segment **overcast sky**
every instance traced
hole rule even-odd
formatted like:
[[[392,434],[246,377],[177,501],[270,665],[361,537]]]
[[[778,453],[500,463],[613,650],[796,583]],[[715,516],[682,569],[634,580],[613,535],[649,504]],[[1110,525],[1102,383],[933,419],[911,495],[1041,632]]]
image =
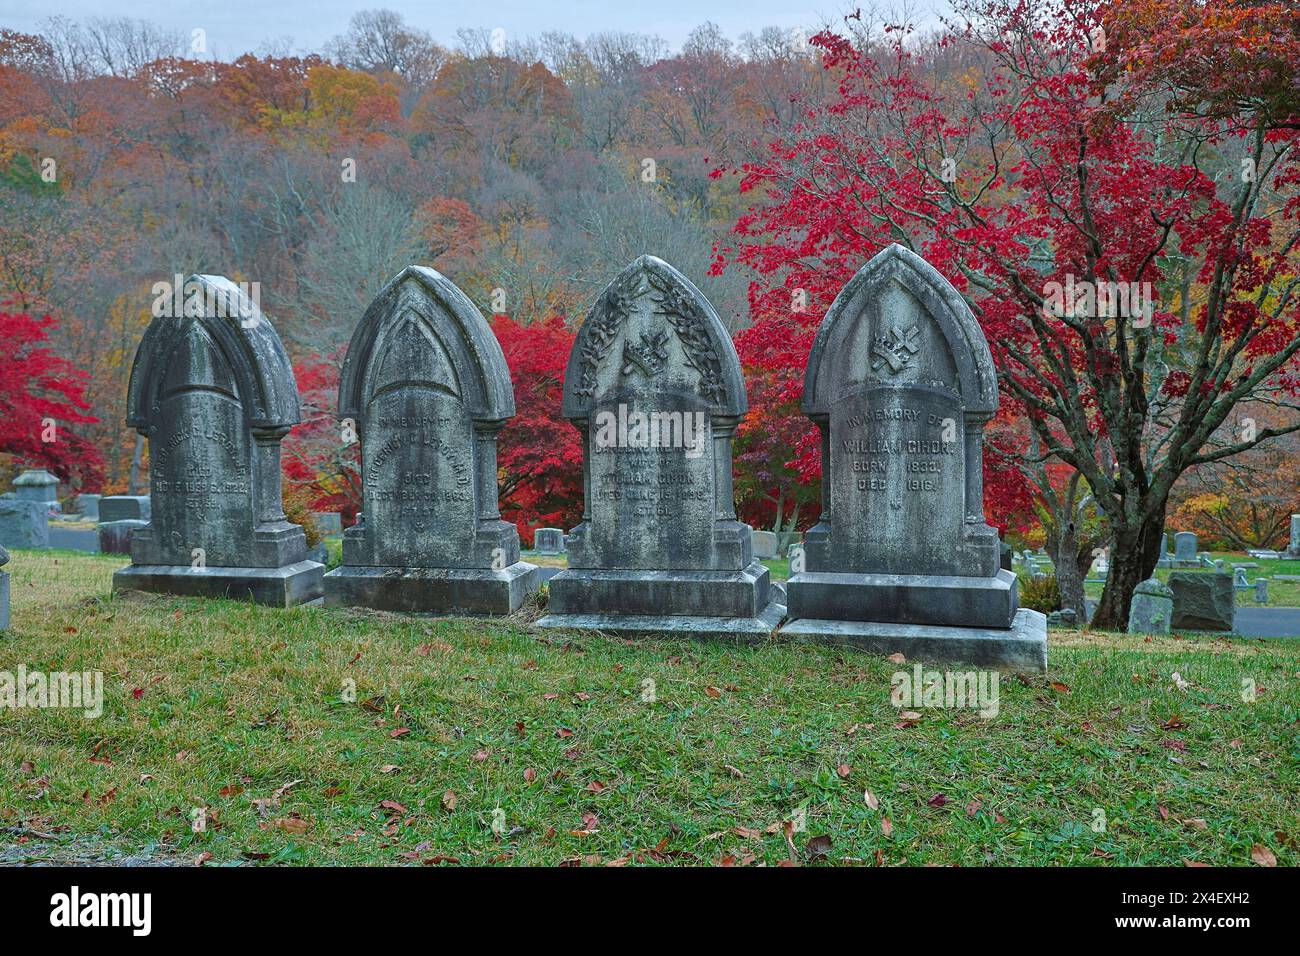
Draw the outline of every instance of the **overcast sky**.
[[[619,31],[659,35],[677,49],[693,27],[707,20],[715,21],[733,41],[744,31],[756,31],[766,26],[815,28],[826,22],[840,23],[841,16],[867,0],[635,0],[466,0],[418,3],[401,0],[208,0],[202,3],[170,0],[0,0],[0,26],[27,32],[38,32],[41,21],[58,14],[80,22],[93,17],[127,16],[147,20],[189,36],[194,28],[204,28],[210,54],[226,60],[290,37],[293,51],[320,51],[329,39],[344,32],[351,14],[363,9],[386,8],[400,11],[410,25],[424,30],[443,45],[454,45],[458,28],[504,29],[509,37],[536,36],[553,29],[583,37],[598,31]],[[924,10],[947,5],[940,0],[913,0],[912,7]]]

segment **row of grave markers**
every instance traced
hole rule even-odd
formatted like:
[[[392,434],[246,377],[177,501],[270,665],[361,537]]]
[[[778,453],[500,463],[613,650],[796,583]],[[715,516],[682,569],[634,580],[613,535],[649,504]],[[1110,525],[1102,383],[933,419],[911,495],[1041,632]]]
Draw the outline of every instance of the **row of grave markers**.
[[[1046,620],[1018,606],[1015,574],[1000,567],[998,535],[983,517],[982,440],[999,401],[993,363],[980,327],[956,290],[920,257],[895,244],[874,257],[841,291],[819,329],[807,363],[802,410],[819,429],[824,470],[822,518],[804,537],[804,565],[781,592],[753,553],[750,527],[737,519],[732,490],[732,441],[748,407],[740,363],[729,335],[710,303],[688,279],[657,257],[640,256],[605,289],[578,332],[566,369],[562,411],[583,436],[585,500],[582,520],[567,536],[568,567],[550,579],[547,612],[537,625],[639,634],[676,633],[761,641],[774,633],[929,659],[1032,671],[1046,668]],[[516,411],[509,370],[487,320],[457,287],[432,269],[412,265],[386,285],[362,318],[349,345],[339,389],[338,415],[361,443],[363,506],[359,522],[344,533],[342,565],[329,573],[307,557],[304,532],[285,518],[280,490],[280,441],[300,419],[291,365],[270,322],[224,277],[194,276],[212,302],[228,304],[201,317],[157,317],[144,334],[132,370],[126,420],[150,442],[152,515],[130,540],[132,564],[116,573],[113,587],[195,595],[230,595],[285,607],[323,597],[325,604],[444,614],[508,614],[540,584],[537,567],[521,560],[517,530],[498,514],[497,435]]]

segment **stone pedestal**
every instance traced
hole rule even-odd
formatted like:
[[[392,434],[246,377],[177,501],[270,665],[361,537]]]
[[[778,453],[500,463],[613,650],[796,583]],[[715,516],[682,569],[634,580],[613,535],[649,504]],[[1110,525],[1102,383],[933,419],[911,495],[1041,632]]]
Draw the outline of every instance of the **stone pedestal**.
[[[883,655],[902,653],[910,660],[949,662],[1010,672],[1041,673],[1047,669],[1047,619],[1043,613],[1027,609],[1019,609],[1008,628],[946,627],[932,625],[808,619],[795,619],[780,629],[782,637],[848,647]]]
[[[361,444],[363,508],[357,524],[343,532],[343,564],[325,576],[325,603],[330,606],[360,606],[401,612],[468,615],[506,615],[516,611],[540,584],[536,566],[521,561],[517,528],[501,519],[498,507],[497,434],[515,412],[512,384],[501,348],[482,314],[456,286],[434,270],[413,265],[387,284],[367,310],[352,338],[341,377],[338,417],[353,424]]]
[[[756,560],[740,571],[662,571],[566,569],[550,579],[548,613],[538,625],[631,634],[679,634],[746,641],[768,638],[784,617],[784,608],[774,599],[768,569]]]
[[[748,409],[739,361],[730,337],[710,304],[691,282],[662,260],[643,255],[616,277],[599,299],[576,337],[565,375],[563,413],[581,433],[584,452],[584,518],[567,537],[568,568],[550,579],[548,614],[536,623],[543,628],[580,628],[639,635],[660,633],[753,641],[768,637],[785,613],[775,598],[768,570],[754,558],[750,527],[736,519],[732,485],[732,442],[737,425]]]
[[[270,568],[246,568],[224,567],[195,568],[190,566],[132,565],[113,573],[113,591],[135,591],[156,592],[186,596],[248,600],[260,604],[287,608],[321,598],[323,566],[315,561],[303,560],[285,566]]]
[[[137,349],[128,391],[128,423],[150,442],[150,496],[107,496],[99,502],[105,525],[148,518],[146,525],[129,530],[132,565],[114,573],[114,591],[139,590],[191,596],[228,597],[285,607],[321,597],[324,566],[307,558],[304,530],[287,520],[282,505],[280,443],[300,417],[291,364],[273,327],[252,300],[223,276],[192,276],[185,284],[185,302],[202,303],[201,314],[155,317]]]
[[[1128,633],[1139,634],[1169,634],[1173,615],[1174,591],[1154,577],[1139,584],[1135,590],[1130,607],[1127,627]]]
[[[895,244],[876,256],[842,289],[819,328],[806,368],[802,409],[820,430],[823,471],[822,520],[804,536],[805,569],[791,577],[786,588],[790,617],[780,634],[928,660],[1030,672],[1046,670],[1046,616],[1018,607],[1016,574],[1004,568],[1001,541],[983,517],[982,432],[998,408],[996,370],[979,324],[954,288],[921,258]]]
[[[59,482],[56,476],[44,469],[29,469],[22,472],[14,481],[15,492],[18,499],[37,502],[48,510],[61,511],[58,495]]]

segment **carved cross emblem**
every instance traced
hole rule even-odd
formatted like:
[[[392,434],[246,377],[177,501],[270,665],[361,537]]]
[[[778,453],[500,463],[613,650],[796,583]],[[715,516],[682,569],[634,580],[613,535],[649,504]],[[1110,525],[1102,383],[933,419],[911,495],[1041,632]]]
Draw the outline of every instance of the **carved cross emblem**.
[[[639,368],[646,377],[651,377],[662,371],[666,364],[669,355],[667,346],[668,340],[667,332],[661,330],[653,333],[642,333],[640,345],[624,343],[622,375],[628,375]]]
[[[882,365],[888,364],[890,373],[896,374],[909,364],[912,358],[920,349],[917,342],[918,328],[915,325],[905,330],[894,329],[887,335],[876,336],[871,350],[872,358],[871,367],[873,371],[878,371]]]

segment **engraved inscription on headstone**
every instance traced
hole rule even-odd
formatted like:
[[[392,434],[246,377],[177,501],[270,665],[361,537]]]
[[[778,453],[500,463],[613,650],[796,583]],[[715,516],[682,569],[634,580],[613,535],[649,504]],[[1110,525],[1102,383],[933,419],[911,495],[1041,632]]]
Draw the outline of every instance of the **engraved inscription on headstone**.
[[[585,499],[583,521],[567,535],[568,568],[551,579],[549,613],[540,626],[589,627],[628,632],[720,633],[758,637],[769,634],[785,610],[773,600],[767,569],[753,558],[750,528],[736,519],[732,487],[732,439],[747,404],[738,358],[727,331],[703,295],[681,274],[658,258],[643,255],[616,277],[597,302],[578,333],[565,374],[563,411],[583,435]]]
[[[352,338],[340,383],[339,419],[352,422],[361,443],[363,520],[343,534],[343,565],[326,576],[326,604],[369,606],[393,610],[506,615],[517,608],[537,585],[536,566],[519,561],[518,531],[499,515],[496,458],[497,433],[514,413],[513,389],[501,349],[483,315],[457,287],[432,269],[412,265],[390,282],[367,310]]]
[[[249,598],[260,603],[288,606],[320,597],[323,566],[307,559],[304,532],[285,518],[281,496],[280,441],[299,420],[297,392],[289,360],[270,322],[232,282],[220,276],[193,276],[185,283],[204,290],[205,314],[154,318],[136,352],[128,394],[128,423],[149,440],[150,498],[121,501],[136,507],[132,520],[144,510],[149,523],[130,532],[132,565],[114,574],[114,588]],[[110,523],[116,518],[118,499],[102,499],[100,516]]]
[[[984,518],[982,473],[983,429],[998,407],[996,372],[980,326],[956,290],[921,258],[895,244],[876,256],[842,289],[819,328],[806,369],[802,409],[819,429],[823,464],[821,520],[805,536],[805,570],[792,576],[786,590],[791,620],[781,633],[924,657],[1030,670],[1045,669],[1046,621],[1040,613],[1018,610],[1016,576],[1002,566],[999,538]]]

